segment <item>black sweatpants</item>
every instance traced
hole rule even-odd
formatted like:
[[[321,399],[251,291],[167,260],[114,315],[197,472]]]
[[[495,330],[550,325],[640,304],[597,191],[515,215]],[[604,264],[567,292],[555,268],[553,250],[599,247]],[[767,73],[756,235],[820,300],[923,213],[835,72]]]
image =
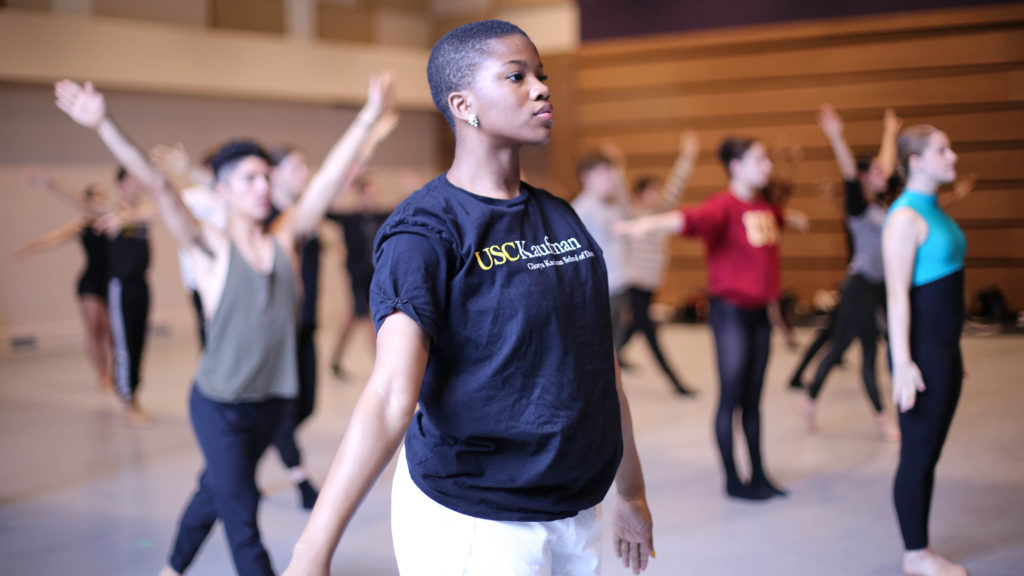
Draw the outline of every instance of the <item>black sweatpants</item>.
[[[654,292],[640,288],[632,287],[628,290],[629,305],[632,312],[632,318],[622,331],[621,341],[617,347],[620,351],[629,340],[636,330],[641,330],[655,358],[662,370],[676,388],[682,388],[682,384],[668,364],[660,347],[657,337],[657,327],[649,315],[649,308]]]
[[[929,545],[928,525],[936,468],[962,390],[963,366],[959,343],[964,317],[964,297],[963,272],[961,271],[913,289],[910,293],[911,321],[910,339],[911,357],[921,372],[926,390],[917,394],[914,407],[909,411],[898,416],[902,435],[900,460],[894,483],[894,498],[897,515],[906,550],[910,551],[923,549]]]
[[[762,307],[754,309],[743,308],[718,298],[712,298],[710,302],[710,322],[715,339],[720,385],[720,399],[714,422],[715,432],[727,482],[733,486],[740,483],[734,459],[733,442],[733,421],[736,411],[740,412],[742,427],[747,441],[751,464],[751,481],[758,482],[766,479],[762,459],[760,444],[760,401],[770,348],[770,337],[771,327],[766,308]]]
[[[140,371],[145,344],[150,303],[149,285],[144,277],[134,277],[122,278],[114,277],[108,281],[108,312],[110,320],[114,362],[114,377],[116,389],[122,400],[127,403],[132,403],[140,382]]]
[[[257,523],[257,509],[260,496],[255,479],[257,463],[280,425],[281,416],[292,404],[292,400],[270,399],[261,402],[223,403],[208,398],[194,385],[190,397],[190,411],[193,427],[205,461],[205,467],[199,479],[197,490],[183,513],[169,562],[170,566],[179,573],[183,573],[193,559],[218,518],[223,524],[237,573],[243,576],[274,575],[269,556],[262,544]]]
[[[835,328],[832,335],[830,349],[819,364],[808,392],[811,399],[817,398],[831,369],[838,363],[855,337],[859,340],[862,351],[862,377],[866,393],[876,413],[882,413],[882,406],[876,376],[876,362],[878,329],[876,323],[876,311],[884,304],[884,284],[871,282],[861,275],[851,274],[846,278],[841,289],[841,300],[835,320]]]
[[[825,325],[820,328],[817,332],[814,339],[805,352],[803,357],[790,379],[791,382],[802,382],[804,372],[818,353],[825,345],[831,341],[835,326],[836,318],[840,304],[828,315]]]
[[[273,444],[278,451],[282,461],[287,468],[293,468],[301,465],[301,454],[295,439],[296,428],[312,414],[315,402],[316,384],[316,354],[314,342],[315,324],[301,324],[296,338],[299,392],[297,398],[289,410],[282,419],[281,425],[273,440]]]

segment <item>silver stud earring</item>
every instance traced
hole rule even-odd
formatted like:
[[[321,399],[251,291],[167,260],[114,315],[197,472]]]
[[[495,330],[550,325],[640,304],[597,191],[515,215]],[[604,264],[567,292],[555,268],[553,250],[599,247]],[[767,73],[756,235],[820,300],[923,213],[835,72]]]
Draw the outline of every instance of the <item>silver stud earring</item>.
[[[472,114],[469,118],[468,122],[470,126],[474,128],[478,128],[480,124],[478,116],[474,114]]]

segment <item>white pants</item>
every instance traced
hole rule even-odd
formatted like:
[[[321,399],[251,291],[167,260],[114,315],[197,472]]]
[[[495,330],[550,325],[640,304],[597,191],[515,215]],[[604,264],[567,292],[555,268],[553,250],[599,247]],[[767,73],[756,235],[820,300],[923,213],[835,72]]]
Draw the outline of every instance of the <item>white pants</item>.
[[[476,518],[456,512],[433,501],[414,484],[409,473],[404,447],[399,456],[393,483],[391,513],[393,542],[399,573],[403,576],[593,576],[599,573],[601,531],[602,527],[598,507],[587,509],[570,518],[546,522],[496,521]]]

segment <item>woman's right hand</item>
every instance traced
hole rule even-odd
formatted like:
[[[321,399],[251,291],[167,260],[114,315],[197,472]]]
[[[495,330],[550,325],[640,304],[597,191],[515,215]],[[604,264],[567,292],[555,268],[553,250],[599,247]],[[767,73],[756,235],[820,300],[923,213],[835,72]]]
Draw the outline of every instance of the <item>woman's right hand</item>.
[[[908,362],[904,364],[896,364],[893,368],[893,401],[900,411],[906,413],[914,407],[917,393],[927,390],[919,369],[914,362]]]

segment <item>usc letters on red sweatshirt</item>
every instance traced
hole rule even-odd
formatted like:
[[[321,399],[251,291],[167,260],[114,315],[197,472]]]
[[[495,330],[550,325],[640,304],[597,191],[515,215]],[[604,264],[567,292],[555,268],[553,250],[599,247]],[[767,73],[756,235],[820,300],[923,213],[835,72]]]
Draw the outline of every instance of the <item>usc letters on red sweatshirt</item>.
[[[784,220],[782,208],[759,198],[749,203],[742,201],[725,190],[714,195],[699,207],[680,210],[686,220],[680,235],[703,238],[708,269],[710,295],[726,300],[740,307],[751,308],[761,307],[778,298],[780,291],[780,228]]]

